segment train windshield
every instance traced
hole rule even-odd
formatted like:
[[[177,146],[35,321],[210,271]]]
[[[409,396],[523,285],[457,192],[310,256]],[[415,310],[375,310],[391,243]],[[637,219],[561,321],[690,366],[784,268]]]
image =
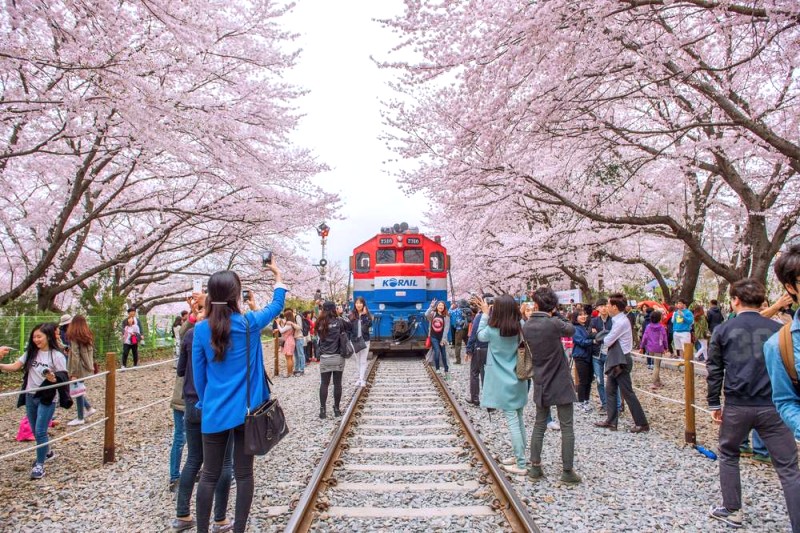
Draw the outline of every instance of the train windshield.
[[[417,264],[424,264],[424,251],[421,249],[405,249],[403,255],[404,263]]]
[[[444,254],[441,252],[432,252],[430,255],[430,270],[434,272],[440,272],[445,270],[445,265]]]
[[[393,249],[378,249],[376,256],[376,264],[391,264],[396,263],[396,251]]]
[[[370,268],[370,258],[369,253],[365,252],[361,252],[356,255],[356,272],[368,272]]]

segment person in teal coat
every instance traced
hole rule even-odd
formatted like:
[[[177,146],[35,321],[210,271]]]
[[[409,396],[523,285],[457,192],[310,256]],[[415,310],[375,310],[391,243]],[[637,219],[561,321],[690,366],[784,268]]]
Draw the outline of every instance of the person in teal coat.
[[[481,400],[482,407],[502,410],[508,423],[514,457],[501,461],[504,468],[511,473],[522,475],[526,474],[526,447],[523,411],[527,401],[527,383],[518,379],[516,375],[517,354],[521,338],[521,314],[516,301],[509,295],[503,295],[495,299],[491,313],[488,305],[481,297],[475,297],[474,303],[481,308],[482,314],[478,329],[478,340],[488,343],[483,392]]]

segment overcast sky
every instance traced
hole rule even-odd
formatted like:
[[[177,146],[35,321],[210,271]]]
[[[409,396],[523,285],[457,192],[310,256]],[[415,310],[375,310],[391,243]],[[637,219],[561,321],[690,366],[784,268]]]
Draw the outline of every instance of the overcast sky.
[[[423,214],[427,206],[426,199],[420,193],[409,198],[403,193],[383,162],[395,156],[379,138],[383,129],[380,100],[391,97],[391,91],[387,85],[392,73],[379,70],[369,57],[387,58],[388,51],[395,42],[394,36],[372,19],[391,17],[402,12],[403,0],[350,0],[343,2],[319,0],[299,0],[294,10],[285,19],[286,28],[300,34],[296,45],[303,50],[296,68],[289,76],[290,81],[311,91],[298,103],[305,116],[295,137],[298,143],[313,150],[321,160],[330,166],[332,170],[315,178],[315,182],[328,191],[338,193],[342,198],[344,220],[329,220],[328,259],[346,264],[353,248],[378,232],[380,227],[403,221],[422,227]],[[308,251],[314,260],[319,258],[319,239],[314,235]]]

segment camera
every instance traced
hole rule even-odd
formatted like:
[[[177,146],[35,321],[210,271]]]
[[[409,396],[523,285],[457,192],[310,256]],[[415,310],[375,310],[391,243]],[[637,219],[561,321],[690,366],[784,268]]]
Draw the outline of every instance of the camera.
[[[193,290],[192,288],[193,293],[201,293],[203,290],[203,283],[201,279],[194,279],[192,283],[193,283]]]
[[[250,290],[245,289],[243,290],[242,291],[242,298],[244,302],[248,302],[250,298]]]
[[[264,251],[261,255],[262,263],[262,267],[266,267],[265,268],[273,262],[273,255],[272,251]]]

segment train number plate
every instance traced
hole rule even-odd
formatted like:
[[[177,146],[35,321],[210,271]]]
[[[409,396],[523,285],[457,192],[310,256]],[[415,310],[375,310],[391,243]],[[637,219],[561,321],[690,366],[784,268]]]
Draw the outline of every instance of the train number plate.
[[[419,238],[414,237],[410,237],[406,239],[407,244],[410,245],[419,245],[421,241],[420,240]]]
[[[393,238],[389,237],[390,238],[380,238],[379,240],[379,244],[382,245],[392,245],[394,242]]]

